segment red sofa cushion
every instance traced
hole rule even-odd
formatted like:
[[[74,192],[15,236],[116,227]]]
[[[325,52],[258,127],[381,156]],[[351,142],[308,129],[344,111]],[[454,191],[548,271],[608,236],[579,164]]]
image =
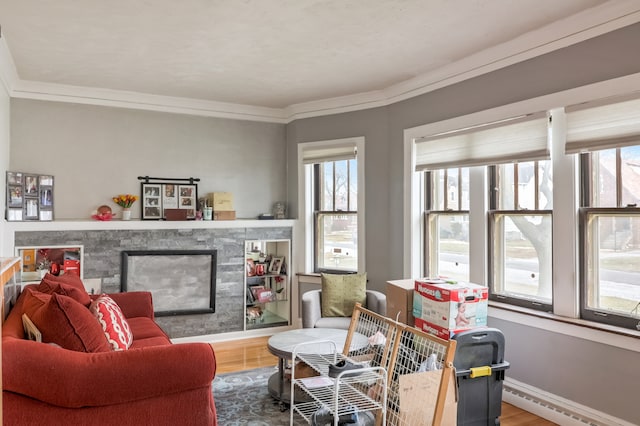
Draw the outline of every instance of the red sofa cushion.
[[[79,277],[78,277],[73,274],[66,274],[61,276],[57,276],[47,273],[40,283],[36,288],[36,290],[47,294],[51,294],[55,293],[64,295],[72,298],[85,306],[89,306],[91,299]]]
[[[170,338],[157,324],[154,320],[146,317],[137,317],[135,318],[127,318],[130,327],[134,338],[134,345],[137,340],[160,337],[165,338],[165,344],[170,344]]]
[[[66,349],[83,352],[106,352],[111,350],[99,324],[88,309],[70,297],[55,293],[51,295],[39,292],[31,288],[25,288],[23,311],[32,321],[42,334],[43,342],[48,343],[55,343]]]
[[[133,335],[130,327],[127,321],[119,307],[113,299],[105,294],[91,302],[89,309],[93,315],[97,318],[106,337],[113,350],[128,350],[133,341]]]

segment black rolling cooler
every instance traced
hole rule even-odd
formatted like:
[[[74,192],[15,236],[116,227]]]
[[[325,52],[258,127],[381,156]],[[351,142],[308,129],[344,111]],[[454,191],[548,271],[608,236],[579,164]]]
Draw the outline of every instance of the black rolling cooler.
[[[486,425],[500,425],[500,420],[502,397],[502,384],[505,374],[505,370],[509,368],[509,363],[504,361],[505,338],[502,332],[494,328],[483,328],[465,331],[453,336],[457,343],[454,364],[458,389],[458,403],[457,424],[473,426]]]

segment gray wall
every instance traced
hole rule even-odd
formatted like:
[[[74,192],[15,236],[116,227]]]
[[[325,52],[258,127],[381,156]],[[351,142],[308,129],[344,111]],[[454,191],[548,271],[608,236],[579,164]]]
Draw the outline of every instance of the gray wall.
[[[261,213],[271,211],[273,202],[286,198],[286,170],[283,159],[285,154],[285,128],[283,124],[264,123],[105,107],[19,99],[11,99],[11,149],[10,170],[55,175],[54,204],[56,219],[88,218],[97,207],[105,203],[117,209],[110,197],[123,193],[140,194],[139,176],[177,178],[196,177],[201,179],[198,189],[200,195],[215,191],[228,191],[234,194],[237,217],[255,218]],[[133,218],[140,217],[140,201],[133,208]]]
[[[403,129],[439,121],[593,83],[640,72],[640,56],[637,51],[640,38],[640,24],[636,24],[596,38],[487,74],[404,101],[386,107],[322,117],[298,120],[287,126],[287,155],[290,170],[295,170],[297,143],[364,135],[366,156],[366,224],[367,274],[374,286],[378,287],[387,280],[403,278]],[[515,366],[507,373],[510,377],[639,425],[640,415],[629,399],[640,380],[640,372],[632,367],[630,358],[639,357],[637,353],[578,339],[564,339],[551,331],[534,330],[526,325],[503,322],[498,326],[504,329],[507,339],[507,347],[518,346],[506,351]],[[612,374],[588,376],[584,372],[605,367],[618,360],[629,363],[630,371],[620,375],[619,367],[611,368]],[[291,206],[297,206],[297,174],[288,173],[288,201]],[[519,344],[525,340],[531,350],[523,350]],[[536,376],[536,371],[544,371],[544,376]],[[571,362],[574,357],[579,357],[580,363]]]

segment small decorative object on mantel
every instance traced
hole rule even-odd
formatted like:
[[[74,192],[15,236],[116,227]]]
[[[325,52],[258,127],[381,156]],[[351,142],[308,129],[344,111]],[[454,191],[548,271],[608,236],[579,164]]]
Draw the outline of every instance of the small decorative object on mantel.
[[[31,174],[23,172],[18,172],[6,171],[6,221],[49,221],[53,220],[53,187],[54,177],[50,175]]]
[[[177,209],[186,210],[186,220],[194,220],[196,216],[198,196],[197,183],[201,180],[198,178],[164,178],[144,176],[137,177],[141,182],[141,189],[142,205],[141,218],[144,220],[169,220],[167,211],[173,209]]]
[[[102,205],[96,210],[96,214],[92,215],[92,218],[99,221],[110,221],[113,217],[112,208],[106,205]]]
[[[286,217],[286,206],[285,202],[281,201],[279,201],[273,204],[273,215],[275,219],[285,219]]]
[[[138,200],[139,197],[134,195],[128,194],[123,195],[121,194],[116,197],[113,197],[113,201],[117,204],[123,208],[122,213],[122,220],[127,221],[131,219],[131,211],[130,209],[134,202]]]

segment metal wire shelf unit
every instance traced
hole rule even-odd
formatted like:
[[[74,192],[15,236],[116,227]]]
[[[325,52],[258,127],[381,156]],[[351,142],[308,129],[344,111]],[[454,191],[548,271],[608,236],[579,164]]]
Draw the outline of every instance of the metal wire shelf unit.
[[[294,420],[294,413],[298,413],[310,424],[313,415],[320,407],[330,411],[337,426],[339,416],[358,412],[375,415],[375,425],[396,426],[411,426],[417,424],[427,424],[440,425],[456,421],[455,373],[453,368],[456,340],[444,340],[370,311],[357,304],[353,313],[350,326],[342,353],[338,353],[335,342],[323,342],[329,347],[313,354],[304,353],[304,347],[296,348],[293,358],[291,392],[297,386],[311,396],[312,402],[292,403],[291,424]],[[316,388],[306,386],[304,378],[296,378],[295,368],[298,362],[310,367],[319,375],[322,386]],[[361,368],[352,373],[341,373],[335,382],[328,380],[330,365],[343,361],[360,364]],[[368,343],[365,348],[358,344],[364,338]],[[359,396],[364,396],[366,403],[360,403]],[[424,392],[417,399],[415,391]]]
[[[291,383],[291,394],[293,395],[297,386],[313,399],[311,401],[299,403],[293,402],[291,406],[291,424],[294,424],[294,413],[300,414],[307,423],[311,424],[314,414],[323,409],[333,417],[333,423],[337,425],[340,418],[354,414],[359,414],[371,412],[381,416],[384,425],[386,415],[387,371],[381,366],[366,367],[362,364],[362,368],[340,372],[336,377],[329,377],[329,367],[341,361],[353,363],[352,359],[338,352],[334,342],[330,341],[318,341],[311,343],[315,348],[319,344],[326,344],[330,349],[329,354],[309,354],[301,353],[308,344],[300,344],[294,348],[291,371],[292,377],[296,377],[295,369],[297,364],[301,362],[315,370],[321,376],[294,379]]]

